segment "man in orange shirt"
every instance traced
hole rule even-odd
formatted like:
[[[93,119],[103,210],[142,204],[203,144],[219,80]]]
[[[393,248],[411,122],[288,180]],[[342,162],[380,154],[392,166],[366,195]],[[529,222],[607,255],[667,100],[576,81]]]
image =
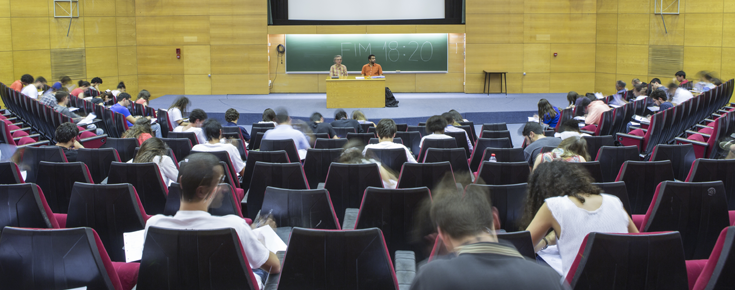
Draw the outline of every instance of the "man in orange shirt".
[[[382,69],[381,65],[375,63],[375,55],[372,54],[368,56],[369,63],[363,66],[362,71],[362,75],[365,76],[381,76],[383,72]]]
[[[21,78],[20,80],[16,80],[15,82],[11,84],[10,88],[18,92],[21,92],[22,88],[23,88],[29,84],[33,83],[34,77],[28,74],[24,74]]]

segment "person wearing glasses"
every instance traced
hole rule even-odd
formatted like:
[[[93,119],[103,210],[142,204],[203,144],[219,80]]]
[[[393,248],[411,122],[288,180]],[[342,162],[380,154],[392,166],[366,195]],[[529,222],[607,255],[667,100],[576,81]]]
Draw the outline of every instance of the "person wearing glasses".
[[[201,230],[231,228],[236,231],[241,243],[242,248],[245,253],[258,285],[262,289],[268,274],[280,273],[281,265],[275,253],[269,251],[257,238],[250,225],[246,223],[245,219],[235,215],[213,216],[208,212],[209,207],[217,198],[221,198],[221,191],[230,189],[220,185],[224,180],[224,168],[220,165],[218,157],[208,153],[195,153],[186,157],[188,164],[180,169],[179,185],[181,190],[180,208],[173,217],[160,214],[152,217],[146,222],[145,235],[151,226],[167,229],[190,230]],[[271,220],[267,222],[274,226]]]
[[[342,64],[342,56],[337,54],[334,58],[334,62],[335,64],[330,67],[330,76],[333,77],[346,77],[348,74],[346,66]]]

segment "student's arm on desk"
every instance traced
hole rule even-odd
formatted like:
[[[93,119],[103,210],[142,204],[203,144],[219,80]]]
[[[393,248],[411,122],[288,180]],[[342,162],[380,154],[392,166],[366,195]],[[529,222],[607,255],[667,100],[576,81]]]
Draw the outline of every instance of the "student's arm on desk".
[[[276,274],[281,272],[281,264],[278,258],[275,253],[269,251],[269,255],[268,259],[260,268],[267,271],[271,274]]]

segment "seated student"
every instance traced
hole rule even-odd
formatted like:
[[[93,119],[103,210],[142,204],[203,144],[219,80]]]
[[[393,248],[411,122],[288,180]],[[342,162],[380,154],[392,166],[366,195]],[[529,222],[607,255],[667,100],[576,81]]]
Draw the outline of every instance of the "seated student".
[[[366,145],[362,153],[363,155],[367,156],[367,149],[384,149],[401,148],[405,150],[408,163],[418,163],[415,159],[408,148],[402,144],[394,143],[393,140],[395,136],[397,130],[396,123],[391,119],[383,119],[379,121],[376,127],[376,132],[379,138],[379,144],[370,144]]]
[[[363,155],[364,147],[361,141],[355,140],[351,140],[345,145],[338,161],[339,163],[356,164],[362,164],[373,163],[378,164],[378,166],[384,188],[396,189],[398,180],[396,174],[392,173],[390,169],[386,168],[378,161],[372,158],[369,158]]]
[[[275,119],[276,119],[276,114],[274,110],[270,108],[268,108],[264,110],[262,117],[262,121],[257,122],[260,124],[267,123],[271,123],[275,125],[277,125],[278,124]]]
[[[446,119],[439,115],[435,115],[431,117],[426,121],[426,132],[430,134],[423,136],[420,143],[420,147],[422,147],[424,140],[429,139],[453,139],[453,137],[448,135],[444,134],[447,126],[447,122]]]
[[[352,113],[352,119],[353,119],[359,122],[357,123],[364,124],[371,124],[375,127],[375,123],[368,121],[364,114],[361,110],[354,110]]]
[[[160,138],[150,138],[140,144],[140,148],[134,158],[128,161],[128,163],[145,163],[152,162],[157,164],[161,176],[165,185],[167,186],[176,181],[179,173],[178,169],[171,158],[167,155],[168,151],[168,147]],[[146,118],[138,118],[142,120]]]
[[[701,71],[697,73],[699,80],[700,81],[693,85],[693,90],[701,92],[709,91],[717,86],[711,82],[713,80],[712,73],[705,71]]]
[[[464,119],[460,112],[454,109],[452,109],[448,111],[452,115],[455,122],[453,125],[456,126],[460,126],[462,125],[458,122],[470,122],[466,119]]]
[[[78,87],[72,90],[69,94],[74,96],[77,97],[78,97],[80,93],[89,89],[91,85],[89,82],[83,80],[79,80],[81,81],[78,81]]]
[[[140,104],[144,106],[148,106],[149,104],[149,100],[151,96],[150,92],[144,89],[140,91],[135,102],[135,103]]]
[[[240,114],[239,113],[236,109],[232,108],[229,108],[225,113],[225,119],[227,123],[223,126],[232,127],[238,127],[240,130],[241,134],[243,138],[246,142],[250,142],[251,137],[248,132],[244,127],[238,125],[237,123],[239,119]]]
[[[528,122],[523,129],[522,134],[527,145],[524,151],[524,155],[529,166],[533,166],[536,157],[540,152],[543,147],[556,147],[561,143],[562,139],[551,137],[546,137],[542,126],[538,123],[534,122]]]
[[[26,85],[22,90],[21,93],[29,97],[34,99],[38,99],[39,95],[39,94],[38,90],[43,88],[46,84],[47,82],[45,78],[41,76],[38,76],[34,82],[34,83]]]
[[[567,95],[567,100],[569,103],[568,107],[566,108],[574,108],[578,98],[579,100],[579,94],[574,91],[570,91]]]
[[[82,117],[69,110],[68,106],[69,98],[69,94],[64,91],[57,91],[55,97],[57,102],[55,106],[54,105],[54,110],[70,118],[76,122],[81,121]]]
[[[640,79],[636,78],[633,78],[631,82],[631,84],[633,87],[633,89],[627,91],[626,96],[626,101],[630,102],[631,101],[635,98],[634,94],[635,88],[639,85],[645,85],[647,88],[647,84],[643,83]]]
[[[692,89],[692,83],[687,79],[686,78],[686,73],[683,71],[679,71],[675,73],[675,80],[679,83],[678,87],[680,87],[688,91]]]
[[[203,144],[207,143],[207,139],[205,135],[202,130],[202,125],[204,121],[208,118],[207,113],[200,109],[193,109],[189,116],[189,122],[185,125],[176,127],[173,131],[176,132],[195,132],[199,144]]]
[[[197,151],[204,151],[208,152],[219,151],[225,151],[228,153],[231,162],[237,172],[237,174],[241,176],[244,172],[245,164],[242,160],[242,158],[237,148],[229,142],[222,142],[222,131],[222,127],[218,120],[212,119],[208,119],[203,122],[201,130],[202,130],[207,139],[207,143],[201,143],[197,145],[193,146],[192,150]]]
[[[531,233],[533,243],[537,251],[544,249],[550,245],[557,244],[562,262],[562,275],[566,276],[574,261],[585,236],[591,232],[614,233],[639,233],[630,217],[623,207],[622,203],[616,196],[603,194],[598,187],[592,185],[593,180],[587,171],[581,167],[565,162],[554,161],[540,164],[529,178],[528,189],[528,196],[523,218],[521,224],[525,221],[531,220],[525,229]],[[554,229],[552,233],[548,233],[550,229]]]
[[[116,90],[112,90],[111,93],[115,96],[116,96],[123,92],[126,92],[126,87],[124,83],[124,82],[121,81],[117,86]]]
[[[33,75],[28,74],[24,74],[21,78],[20,80],[17,80],[13,82],[10,86],[10,88],[18,92],[22,92],[23,88],[32,83],[33,83],[34,79]]]
[[[99,96],[103,101],[104,102],[100,102],[98,104],[103,106],[112,105],[115,103],[115,96],[110,92],[104,92]],[[95,102],[99,102],[94,100],[91,101]]]
[[[575,117],[584,117],[587,113],[587,108],[591,102],[590,98],[589,97],[585,95],[586,96],[580,96],[575,103],[575,107],[574,112]],[[592,96],[596,101],[596,97],[593,95]]]
[[[121,93],[117,96],[118,102],[110,107],[110,110],[116,113],[122,114],[125,118],[128,124],[128,127],[132,127],[135,121],[135,117],[131,114],[128,108],[131,104],[131,96],[127,93]],[[152,124],[151,129],[155,134],[156,138],[162,138],[160,126],[159,124]],[[152,117],[144,117],[149,119]]]
[[[613,99],[609,101],[609,104],[615,106],[622,106],[624,105],[628,102],[626,101],[628,92],[626,88],[626,83],[620,80],[618,80],[615,85],[617,93],[613,95]]]
[[[321,113],[316,112],[311,115],[309,124],[308,125],[313,133],[326,133],[331,138],[335,139],[339,139],[336,132],[333,128],[330,123],[324,123],[324,119]]]
[[[604,112],[611,110],[611,108],[601,100],[596,99],[595,95],[591,95],[591,98],[588,94],[588,98],[590,98],[590,102],[586,110],[585,125],[598,125],[601,117]]]
[[[360,124],[357,120],[352,119],[348,119],[347,114],[343,109],[338,109],[335,113],[335,117],[333,122],[331,122],[332,127],[349,127],[354,128],[356,133],[364,133]]]
[[[96,105],[104,105],[104,104],[108,98],[111,102],[112,100],[112,93],[110,92],[102,92],[100,95],[92,97],[90,101],[91,102]],[[87,94],[85,91],[84,96],[87,96]]]
[[[545,99],[541,99],[537,104],[538,108],[538,116],[540,121],[545,124],[550,128],[555,128],[559,120],[561,113],[557,107],[551,105],[549,101]]]
[[[591,159],[587,151],[587,143],[585,139],[579,136],[575,137],[571,137],[564,140],[554,149],[550,152],[539,154],[536,158],[533,166],[533,170],[537,168],[539,164],[546,162],[558,161],[569,162],[585,162]]]
[[[62,89],[61,83],[57,82],[52,85],[52,87],[46,91],[44,93],[38,101],[47,106],[51,106],[52,107],[56,105],[57,101],[55,95],[56,91],[61,91]]]
[[[150,120],[144,117],[140,117],[135,120],[135,125],[127,130],[127,131],[123,133],[123,138],[135,138],[138,140],[138,144],[142,144],[148,139],[152,138],[151,124]]]
[[[295,145],[302,160],[305,156],[306,152],[310,147],[307,137],[300,131],[294,129],[291,125],[291,119],[286,109],[278,107],[275,119],[279,124],[273,129],[266,131],[263,137],[263,140],[275,140],[290,139],[294,140]]]
[[[673,83],[670,83],[668,87],[668,95],[670,96],[670,100],[673,105],[677,105],[681,104],[686,101],[693,98],[693,94],[688,90],[684,88]]]
[[[663,111],[672,107],[673,107],[673,104],[667,101],[667,96],[665,92],[661,90],[655,90],[651,93],[650,97],[653,101],[653,105],[657,106],[659,107],[659,111]],[[641,134],[645,132],[640,130],[636,131],[637,130],[631,130],[631,126],[637,125],[632,121],[626,125],[626,132],[636,135],[644,136]],[[645,117],[649,117],[652,115],[648,115]]]
[[[647,94],[647,85],[643,84],[637,84],[632,91],[632,94],[630,94],[630,100],[628,101],[636,101],[644,99],[648,98],[647,97],[646,92]]]
[[[201,230],[231,228],[237,232],[243,252],[247,257],[248,262],[254,273],[258,285],[262,289],[268,273],[274,274],[280,272],[281,265],[276,255],[268,250],[258,239],[244,219],[236,215],[212,216],[208,210],[213,201],[220,195],[222,189],[218,186],[224,178],[224,169],[214,155],[206,153],[196,153],[188,156],[187,166],[181,168],[179,181],[181,190],[180,208],[173,217],[160,214],[152,217],[146,222],[146,236],[149,227],[157,227],[169,229],[194,230]]]
[[[171,122],[174,127],[186,125],[183,117],[186,113],[189,107],[190,103],[189,99],[184,96],[180,96],[171,105],[168,110],[168,115]]]
[[[442,114],[441,117],[443,117],[446,121],[448,125],[445,128],[444,132],[463,132],[467,142],[469,150],[472,151],[473,149],[473,145],[469,138],[467,133],[464,129],[458,128],[453,125],[456,122],[452,114],[447,112]]]
[[[579,126],[579,121],[573,119],[569,119],[561,124],[558,132],[554,134],[554,137],[564,140],[571,137],[590,136],[590,135],[585,133],[581,133]]]
[[[466,289],[514,289],[525,290],[548,289],[566,289],[560,282],[560,276],[551,268],[524,257],[508,242],[499,241],[495,233],[495,222],[497,217],[493,215],[491,203],[484,192],[472,190],[463,195],[451,189],[432,190],[433,201],[430,206],[431,221],[443,243],[453,255],[445,257],[438,257],[419,268],[409,289],[413,290]]]
[[[79,129],[75,124],[68,122],[63,123],[56,129],[55,134],[56,142],[57,140],[56,146],[61,147],[65,155],[68,162],[76,162],[78,153],[77,149],[84,148],[76,139],[79,134]]]
[[[97,77],[95,77],[90,81],[91,85],[90,89],[97,92],[97,94],[102,91],[100,88],[100,86],[103,82],[101,78]]]

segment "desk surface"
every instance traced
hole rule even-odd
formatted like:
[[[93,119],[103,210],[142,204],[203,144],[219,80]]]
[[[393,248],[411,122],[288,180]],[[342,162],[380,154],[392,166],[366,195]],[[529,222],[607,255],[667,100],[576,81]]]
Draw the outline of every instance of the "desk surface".
[[[385,78],[371,78],[367,77],[364,79],[356,79],[356,76],[348,76],[346,77],[342,77],[337,79],[333,79],[330,77],[329,77],[325,80],[330,81],[385,81]]]
[[[371,79],[356,79],[348,76],[347,78],[335,79],[328,78],[326,84],[327,104],[327,108],[381,108],[385,106],[385,78]]]

